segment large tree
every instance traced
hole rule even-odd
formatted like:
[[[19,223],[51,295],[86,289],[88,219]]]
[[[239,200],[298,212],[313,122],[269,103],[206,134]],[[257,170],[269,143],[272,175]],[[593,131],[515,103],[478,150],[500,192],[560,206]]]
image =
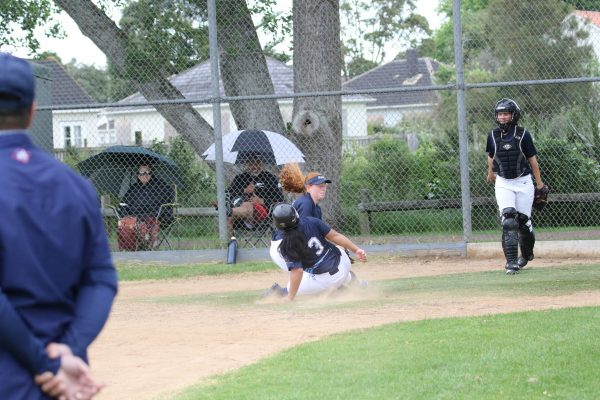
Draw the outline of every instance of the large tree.
[[[294,60],[294,93],[305,93],[341,90],[341,73],[342,59],[340,41],[339,6],[338,0],[293,0]],[[317,170],[323,173],[333,181],[333,189],[328,194],[328,199],[324,210],[327,217],[334,225],[341,215],[338,199],[339,176],[342,148],[342,122],[341,99],[340,95],[328,96],[303,97],[294,99],[294,114],[293,127],[297,140],[306,157],[308,170]]]

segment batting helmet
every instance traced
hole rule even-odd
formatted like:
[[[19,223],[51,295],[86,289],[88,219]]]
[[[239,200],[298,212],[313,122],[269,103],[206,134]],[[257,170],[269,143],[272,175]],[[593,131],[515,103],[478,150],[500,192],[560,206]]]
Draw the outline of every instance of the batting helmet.
[[[495,120],[498,125],[502,130],[506,130],[510,125],[516,125],[521,115],[521,110],[515,101],[509,98],[503,98],[496,103],[495,110]],[[503,112],[511,113],[512,117],[510,121],[506,123],[500,123],[498,119],[498,113]]]
[[[295,228],[298,224],[300,218],[298,213],[294,207],[288,204],[278,204],[274,209],[272,213],[274,223],[278,229],[287,230]]]

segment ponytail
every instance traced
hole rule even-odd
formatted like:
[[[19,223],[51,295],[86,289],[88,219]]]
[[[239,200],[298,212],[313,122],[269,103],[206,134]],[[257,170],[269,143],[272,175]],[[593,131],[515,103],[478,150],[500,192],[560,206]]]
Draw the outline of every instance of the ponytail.
[[[316,260],[315,255],[310,250],[306,242],[306,238],[303,232],[298,227],[283,231],[283,238],[278,248],[282,256],[286,259],[292,261],[300,261],[305,269],[313,266]]]

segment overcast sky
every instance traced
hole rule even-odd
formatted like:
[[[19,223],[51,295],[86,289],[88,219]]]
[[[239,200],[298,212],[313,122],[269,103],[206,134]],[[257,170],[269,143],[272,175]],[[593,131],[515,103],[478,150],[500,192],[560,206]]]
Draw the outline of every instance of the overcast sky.
[[[93,42],[82,34],[76,24],[66,13],[62,12],[58,18],[67,34],[67,39],[57,39],[45,38],[41,33],[37,36],[41,44],[41,51],[51,51],[57,53],[64,63],[69,63],[74,57],[80,64],[94,65],[98,67],[106,67],[106,58],[102,52],[95,46]],[[416,12],[425,16],[428,20],[432,29],[439,27],[441,21],[439,16],[435,12],[436,6],[432,6],[433,0],[417,0],[417,8]],[[18,49],[6,49],[16,55],[23,57],[28,57],[27,51]],[[291,1],[283,0],[280,4],[291,6]],[[118,11],[113,11],[112,19],[115,19],[115,15]],[[393,57],[396,53],[388,55]]]

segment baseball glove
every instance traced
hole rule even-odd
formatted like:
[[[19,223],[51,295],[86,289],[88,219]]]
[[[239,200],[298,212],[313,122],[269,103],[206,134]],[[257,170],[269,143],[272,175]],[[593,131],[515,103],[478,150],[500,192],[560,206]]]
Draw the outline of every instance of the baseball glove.
[[[542,186],[544,187],[538,189],[537,186],[535,189],[533,205],[534,209],[538,211],[542,211],[546,205],[547,204],[549,189],[547,185]]]

